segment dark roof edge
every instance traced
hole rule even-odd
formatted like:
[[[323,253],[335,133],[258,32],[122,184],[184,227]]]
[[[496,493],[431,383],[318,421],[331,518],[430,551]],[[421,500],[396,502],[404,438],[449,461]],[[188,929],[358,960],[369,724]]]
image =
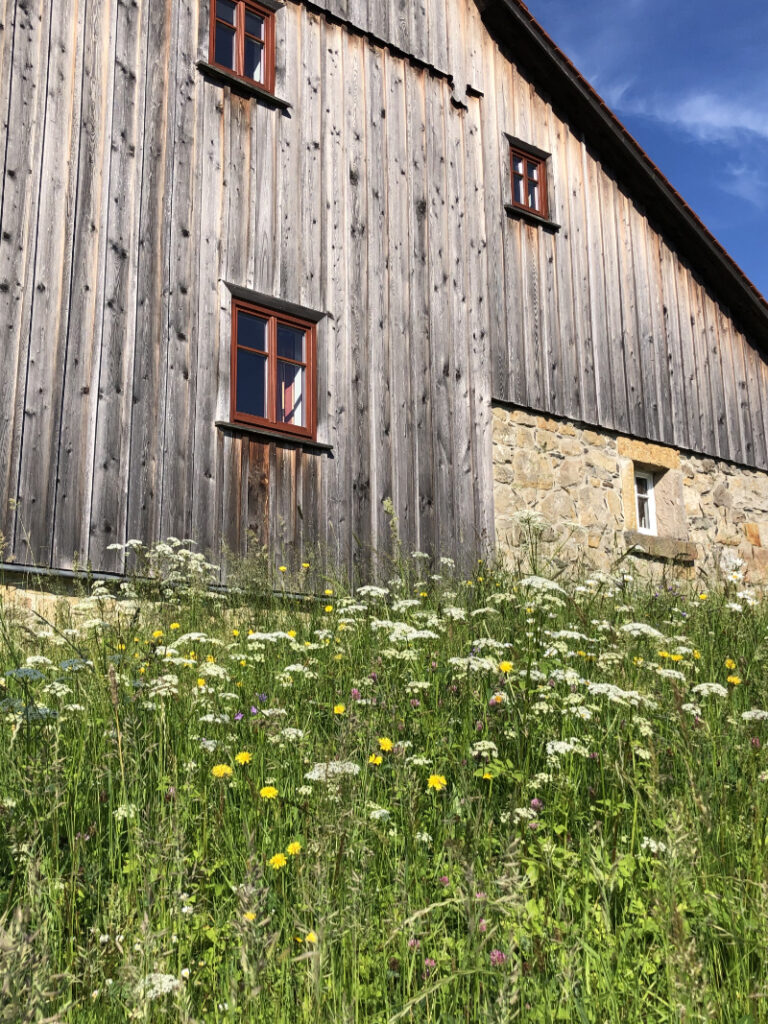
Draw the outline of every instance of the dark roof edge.
[[[704,277],[729,311],[754,341],[759,341],[764,349],[768,346],[768,302],[702,222],[593,88],[540,25],[521,0],[477,0],[483,19],[498,37],[513,44],[522,36],[528,47],[520,62],[534,71],[546,71],[549,75],[542,78],[546,88],[574,118],[578,125],[591,128],[595,133],[598,150],[603,148],[614,163],[613,169],[628,176],[635,187],[634,195],[651,214],[654,222],[678,243],[680,250],[694,269]],[[564,98],[552,78],[552,71],[568,91]]]

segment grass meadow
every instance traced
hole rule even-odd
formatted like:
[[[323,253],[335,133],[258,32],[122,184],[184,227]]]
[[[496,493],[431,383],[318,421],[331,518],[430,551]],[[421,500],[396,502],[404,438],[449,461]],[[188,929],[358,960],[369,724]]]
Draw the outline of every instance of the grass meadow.
[[[149,574],[111,594],[101,585],[47,617],[4,606],[0,616],[0,1021],[101,1024],[123,1021],[282,1024],[463,1024],[714,1021],[741,1024],[768,1020],[768,602],[735,573],[707,586],[603,576],[568,582],[479,566],[472,579],[457,578],[450,563],[410,557],[386,585],[345,592],[323,579],[319,599],[293,599],[313,567],[276,574],[287,595],[206,589],[207,566],[173,541],[149,559]]]

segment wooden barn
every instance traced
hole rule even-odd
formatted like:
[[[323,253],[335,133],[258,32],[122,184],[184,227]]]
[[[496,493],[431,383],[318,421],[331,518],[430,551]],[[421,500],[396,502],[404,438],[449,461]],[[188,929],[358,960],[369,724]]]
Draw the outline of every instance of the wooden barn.
[[[125,556],[111,546],[132,539],[191,538],[213,558],[263,544],[282,562],[296,564],[315,552],[358,578],[370,577],[391,543],[393,514],[404,548],[453,558],[464,568],[497,549],[515,551],[532,513],[547,524],[543,539],[562,557],[609,567],[626,554],[696,565],[742,563],[753,574],[768,573],[768,305],[518,0],[58,0],[0,0],[0,107],[4,136],[0,217],[0,558],[1,566],[122,573]]]

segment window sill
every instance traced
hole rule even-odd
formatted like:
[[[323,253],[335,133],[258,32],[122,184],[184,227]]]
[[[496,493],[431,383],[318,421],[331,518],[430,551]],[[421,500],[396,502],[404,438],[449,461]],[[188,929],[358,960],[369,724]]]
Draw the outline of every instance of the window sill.
[[[503,206],[508,217],[525,220],[542,228],[552,233],[557,233],[562,229],[560,225],[532,211],[528,210],[523,207],[519,207],[510,203]]]
[[[285,434],[265,428],[226,421],[216,421],[214,426],[223,431],[236,434],[243,434],[269,442],[276,442],[302,448],[309,451],[332,454],[333,450],[333,445],[297,435]]]
[[[259,84],[242,78],[232,72],[203,61],[196,61],[196,67],[204,76],[225,85],[229,85],[233,91],[242,95],[255,98],[266,105],[285,110],[290,110],[292,105],[288,102],[278,97]]]
[[[694,543],[667,537],[661,537],[647,534],[634,530],[624,531],[624,537],[628,550],[633,554],[685,564],[691,564],[699,557],[698,546]]]

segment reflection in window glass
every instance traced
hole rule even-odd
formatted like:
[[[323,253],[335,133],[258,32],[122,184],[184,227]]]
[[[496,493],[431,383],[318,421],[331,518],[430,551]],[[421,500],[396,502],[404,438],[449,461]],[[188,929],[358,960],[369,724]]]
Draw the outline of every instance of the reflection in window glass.
[[[216,16],[218,20],[224,21],[232,25],[236,25],[236,4],[228,0],[217,0],[216,5]]]
[[[305,357],[304,352],[305,330],[279,323],[277,339],[277,354],[279,358],[293,360],[297,362],[304,362]]]
[[[268,348],[267,333],[267,321],[240,311],[238,315],[237,330],[237,339],[238,345],[265,352]]]
[[[263,45],[259,42],[255,41],[246,35],[245,39],[244,62],[244,75],[252,79],[257,82],[263,82]]]
[[[246,16],[245,29],[246,33],[263,41],[264,35],[264,18],[250,12],[246,12]]]
[[[233,69],[235,68],[235,56],[236,52],[235,41],[235,29],[230,29],[218,22],[217,21],[215,33],[215,62],[223,66]]]
[[[277,367],[277,421],[285,423],[290,423],[296,426],[304,426],[304,368],[278,360]]]
[[[237,386],[236,405],[238,412],[254,417],[267,418],[267,357],[242,349],[238,349],[237,356]]]

